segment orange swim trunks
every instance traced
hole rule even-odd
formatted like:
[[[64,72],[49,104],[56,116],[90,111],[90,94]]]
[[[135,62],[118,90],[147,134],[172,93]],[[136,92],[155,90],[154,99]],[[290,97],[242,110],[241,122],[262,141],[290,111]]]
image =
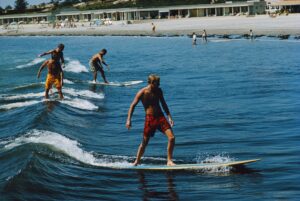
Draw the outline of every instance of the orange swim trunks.
[[[153,137],[155,133],[156,129],[157,129],[162,132],[164,132],[169,129],[171,128],[171,127],[167,120],[164,116],[155,117],[152,115],[146,115],[145,119],[144,134],[145,137]]]
[[[46,90],[47,89],[51,89],[53,84],[55,84],[55,85],[57,89],[57,90],[61,90],[62,86],[61,85],[61,79],[60,75],[56,75],[56,76],[49,74],[48,73],[45,85]]]

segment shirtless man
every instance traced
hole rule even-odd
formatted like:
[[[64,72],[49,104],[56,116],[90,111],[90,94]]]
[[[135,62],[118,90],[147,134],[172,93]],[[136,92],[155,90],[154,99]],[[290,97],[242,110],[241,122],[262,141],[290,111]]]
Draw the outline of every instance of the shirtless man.
[[[141,158],[145,151],[145,149],[151,137],[153,137],[156,130],[157,129],[164,133],[168,137],[167,158],[167,165],[169,166],[176,165],[172,160],[173,151],[175,142],[175,138],[173,132],[171,128],[174,124],[170,113],[167,105],[164,98],[162,90],[159,86],[160,84],[160,80],[159,76],[153,75],[148,76],[148,85],[140,90],[136,95],[133,101],[130,106],[128,113],[128,117],[127,119],[126,126],[129,130],[131,127],[131,118],[135,108],[139,101],[141,101],[144,107],[146,115],[145,120],[145,125],[144,130],[143,139],[138,149],[137,153],[137,157],[133,164],[136,167],[140,162]],[[160,104],[167,115],[169,122],[165,118],[161,108]]]
[[[60,66],[57,66],[56,61],[53,59],[49,59],[43,63],[38,72],[37,77],[38,79],[40,76],[40,74],[44,67],[47,66],[48,70],[47,78],[45,84],[45,98],[48,99],[49,97],[49,91],[52,87],[52,86],[54,83],[58,91],[61,100],[62,99],[63,99],[62,89],[63,83],[63,72]]]
[[[53,50],[51,50],[47,52],[40,54],[39,57],[45,56],[46,55],[51,54],[51,58],[54,60],[56,65],[60,67],[65,67],[64,58],[63,54],[64,46],[63,44],[59,44],[57,48]],[[60,62],[61,60],[61,64]]]
[[[105,83],[108,83],[105,76],[102,64],[104,64],[107,68],[109,71],[109,67],[105,62],[103,58],[103,57],[107,52],[107,50],[106,49],[102,49],[99,53],[95,54],[90,60],[89,62],[90,68],[93,73],[94,82],[96,83],[97,79],[97,71],[100,71],[102,77]]]

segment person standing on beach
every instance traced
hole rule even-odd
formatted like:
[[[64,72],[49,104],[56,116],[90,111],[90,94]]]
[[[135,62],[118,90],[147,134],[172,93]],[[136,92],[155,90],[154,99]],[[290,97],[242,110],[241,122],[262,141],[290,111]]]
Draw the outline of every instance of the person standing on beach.
[[[102,49],[99,53],[96,54],[91,58],[89,62],[90,68],[93,73],[93,78],[94,78],[93,82],[96,83],[97,79],[97,71],[100,71],[102,77],[105,83],[109,83],[108,82],[105,76],[102,64],[104,64],[107,68],[109,71],[109,67],[105,62],[103,58],[107,51],[106,49]]]
[[[195,32],[193,32],[192,37],[192,42],[193,40],[192,44],[195,45],[196,45],[197,35],[196,36]]]
[[[150,24],[152,25],[152,32],[155,33],[156,29],[155,25],[153,24],[155,23]]]
[[[203,42],[207,42],[207,34],[205,28],[202,33],[202,40]]]
[[[46,65],[48,69],[48,72],[45,84],[45,98],[48,99],[49,97],[49,91],[52,87],[53,84],[55,84],[56,88],[57,88],[60,99],[63,99],[62,89],[63,83],[63,72],[61,66],[59,66],[57,65],[55,60],[53,59],[49,59],[42,64],[38,72],[37,77],[38,79],[40,76],[41,72]]]
[[[63,57],[64,44],[59,44],[57,48],[53,50],[51,50],[47,52],[40,54],[39,57],[45,56],[46,55],[51,54],[51,58],[55,61],[55,65],[59,66],[57,67],[59,68],[63,67],[63,68],[65,67],[64,56]]]
[[[145,151],[147,145],[151,137],[153,137],[157,129],[162,132],[166,135],[168,139],[167,156],[167,165],[169,166],[176,165],[172,160],[173,151],[175,143],[175,138],[171,127],[173,127],[174,123],[163,95],[163,90],[159,87],[160,83],[160,77],[156,75],[150,75],[148,78],[148,85],[140,90],[136,95],[133,101],[130,106],[127,119],[126,126],[129,130],[131,127],[131,118],[133,114],[136,105],[141,101],[144,107],[146,115],[145,120],[145,124],[142,142],[139,146],[137,153],[137,157],[133,164],[135,167],[139,164],[142,157]],[[161,106],[167,115],[169,122],[167,120],[164,115],[162,111]]]

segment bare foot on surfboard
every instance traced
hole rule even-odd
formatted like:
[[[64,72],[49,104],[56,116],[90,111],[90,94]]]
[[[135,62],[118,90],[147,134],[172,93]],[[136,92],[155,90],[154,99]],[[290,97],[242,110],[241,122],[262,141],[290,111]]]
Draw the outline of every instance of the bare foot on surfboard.
[[[172,166],[176,165],[172,160],[168,160],[167,165],[168,166]]]
[[[136,161],[131,164],[134,166],[140,165],[139,164],[139,162]]]

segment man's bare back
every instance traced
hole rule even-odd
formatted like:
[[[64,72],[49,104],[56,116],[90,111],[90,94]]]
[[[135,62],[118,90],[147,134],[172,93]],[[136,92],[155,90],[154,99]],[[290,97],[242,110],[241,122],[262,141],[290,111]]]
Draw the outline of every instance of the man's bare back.
[[[101,54],[98,53],[94,55],[91,59],[92,62],[100,62],[100,64],[103,58]]]
[[[51,59],[49,59],[42,64],[38,72],[37,78],[39,78],[42,70],[47,66],[48,72],[45,84],[45,98],[48,99],[49,97],[49,91],[52,87],[52,86],[54,83],[58,91],[61,100],[62,99],[63,99],[62,89],[63,83],[63,73],[62,69],[60,65],[55,65],[57,64],[55,60]]]

